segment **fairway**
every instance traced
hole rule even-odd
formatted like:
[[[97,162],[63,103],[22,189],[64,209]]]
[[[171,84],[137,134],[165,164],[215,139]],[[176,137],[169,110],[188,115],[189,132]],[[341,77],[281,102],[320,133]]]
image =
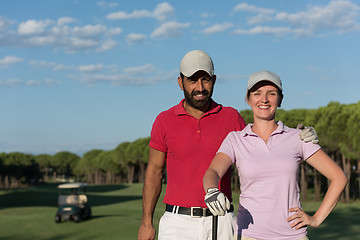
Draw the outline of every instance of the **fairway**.
[[[80,223],[66,222],[56,224],[54,219],[57,208],[57,184],[48,184],[39,186],[24,189],[6,190],[0,190],[0,240],[55,239],[53,240],[72,239],[76,240],[89,239],[111,239],[132,240],[136,239],[138,228],[141,222],[141,214],[142,212],[141,201],[142,184],[90,186],[88,190],[89,201],[92,207],[93,215],[92,219]],[[326,239],[349,240],[360,239],[360,203],[357,202],[349,204],[339,204],[334,211],[324,223],[317,229],[309,229],[309,236],[311,240]],[[159,219],[164,210],[164,204],[161,202],[165,191],[163,191],[155,212],[154,222],[157,228]],[[319,203],[313,202],[307,202],[303,204],[305,211],[312,213],[318,207]],[[238,201],[238,193],[234,193],[234,202]]]

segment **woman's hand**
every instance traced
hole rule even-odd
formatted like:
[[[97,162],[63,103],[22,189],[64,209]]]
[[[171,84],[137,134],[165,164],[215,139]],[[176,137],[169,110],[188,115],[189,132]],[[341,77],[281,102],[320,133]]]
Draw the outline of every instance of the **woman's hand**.
[[[289,209],[289,213],[290,212],[296,213],[294,214],[288,218],[287,219],[288,223],[289,222],[293,221],[290,226],[291,228],[298,229],[307,225],[311,226],[312,227],[317,227],[321,224],[314,216],[310,216],[306,213],[300,208],[298,207],[293,208]]]

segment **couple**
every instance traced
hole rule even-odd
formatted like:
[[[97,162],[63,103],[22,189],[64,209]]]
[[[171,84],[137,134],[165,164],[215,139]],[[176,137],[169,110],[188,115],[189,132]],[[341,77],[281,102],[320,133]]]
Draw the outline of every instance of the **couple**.
[[[245,127],[245,122],[235,109],[217,104],[211,98],[216,79],[212,59],[204,51],[196,50],[186,54],[181,61],[178,83],[185,97],[179,104],[159,114],[153,125],[150,142],[149,159],[143,191],[143,216],[137,239],[155,239],[155,231],[152,220],[155,207],[161,191],[162,173],[166,164],[168,181],[164,201],[166,208],[159,224],[159,239],[211,239],[212,215],[219,215],[218,239],[244,239],[277,239],[296,240],[306,237],[306,225],[317,227],[328,215],[336,204],[339,196],[348,181],[342,171],[316,144],[318,138],[311,127],[302,131],[288,128],[280,122],[275,122],[275,113],[283,98],[280,78],[272,72],[263,71],[252,74],[249,79],[246,100],[253,110],[255,123]],[[309,216],[301,210],[297,178],[299,162],[305,160],[332,181],[323,202],[314,216]],[[236,219],[232,205],[229,166],[234,162],[239,170],[241,189],[240,204]]]

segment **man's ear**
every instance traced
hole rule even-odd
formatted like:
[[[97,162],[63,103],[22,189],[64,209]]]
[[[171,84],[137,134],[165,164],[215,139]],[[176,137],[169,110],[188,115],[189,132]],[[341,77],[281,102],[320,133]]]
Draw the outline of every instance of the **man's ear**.
[[[183,80],[180,75],[178,78],[178,84],[181,90],[184,90],[183,81]]]
[[[178,78],[178,84],[181,90],[184,90],[183,83],[183,81],[180,75]]]
[[[216,75],[213,75],[213,86],[215,84],[216,80]]]

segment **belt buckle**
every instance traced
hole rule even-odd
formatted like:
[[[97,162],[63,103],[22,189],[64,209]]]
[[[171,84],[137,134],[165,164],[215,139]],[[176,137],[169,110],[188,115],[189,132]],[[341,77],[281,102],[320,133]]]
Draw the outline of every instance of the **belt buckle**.
[[[191,207],[190,210],[190,214],[192,218],[200,218],[206,215],[206,209],[204,209],[200,207]],[[202,209],[203,211],[203,215],[201,216],[195,216],[193,212],[194,209]]]

